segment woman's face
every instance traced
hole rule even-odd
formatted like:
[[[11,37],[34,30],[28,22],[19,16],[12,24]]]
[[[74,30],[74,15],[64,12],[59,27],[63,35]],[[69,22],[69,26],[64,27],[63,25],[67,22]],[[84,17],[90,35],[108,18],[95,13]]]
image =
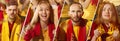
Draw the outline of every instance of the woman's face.
[[[105,4],[102,11],[102,18],[105,20],[110,20],[112,16],[113,12],[112,8],[110,4]]]
[[[40,20],[45,22],[49,20],[50,12],[50,8],[47,4],[43,3],[45,4],[41,4],[37,7],[39,7],[38,15],[39,15]]]

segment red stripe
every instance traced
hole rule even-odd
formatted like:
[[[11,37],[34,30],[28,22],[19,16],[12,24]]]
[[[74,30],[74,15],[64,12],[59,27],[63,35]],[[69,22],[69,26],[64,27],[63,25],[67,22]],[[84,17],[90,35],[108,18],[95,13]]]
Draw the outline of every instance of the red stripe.
[[[60,5],[58,5],[58,20],[60,18],[62,6]]]
[[[41,27],[39,21],[32,30],[28,30],[27,33],[24,38],[26,41],[29,41],[33,38],[40,35],[41,31]],[[49,33],[50,41],[52,41],[54,35],[53,34],[54,26],[55,28],[54,24],[50,24],[52,23],[48,24],[48,29]]]
[[[26,21],[24,21],[25,25],[27,25],[30,21],[32,18],[31,19],[32,15],[32,12],[31,14],[32,10],[31,8],[27,8],[29,9],[28,12],[26,19]]]
[[[92,5],[93,5],[97,6],[98,2],[98,0],[91,0]]]
[[[78,41],[85,41],[86,39],[86,27],[85,26],[81,27],[80,25],[78,37]],[[72,34],[74,34],[73,28],[71,20],[69,20],[68,23],[67,36],[67,41],[71,41],[71,40],[72,36],[71,38]]]

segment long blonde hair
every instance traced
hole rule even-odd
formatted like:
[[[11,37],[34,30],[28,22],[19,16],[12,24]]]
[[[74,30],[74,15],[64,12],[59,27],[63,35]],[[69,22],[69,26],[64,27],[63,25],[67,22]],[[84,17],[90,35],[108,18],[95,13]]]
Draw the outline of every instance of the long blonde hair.
[[[47,4],[49,6],[50,10],[49,24],[50,23],[54,23],[54,17],[53,10],[49,2],[47,1],[40,1],[38,5],[38,6],[42,4]],[[38,22],[40,19],[38,15],[39,10],[38,12],[37,8],[32,19],[31,23],[29,24],[34,24]]]

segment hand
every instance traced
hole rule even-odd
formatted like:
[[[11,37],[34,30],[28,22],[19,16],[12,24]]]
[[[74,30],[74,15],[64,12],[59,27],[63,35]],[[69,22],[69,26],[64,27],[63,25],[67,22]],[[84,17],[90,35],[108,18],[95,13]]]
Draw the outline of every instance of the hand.
[[[97,37],[100,35],[100,31],[97,29],[95,30],[94,31],[94,36]]]
[[[119,32],[120,31],[117,30],[113,31],[113,36],[112,34],[113,38],[117,39],[119,36]]]
[[[92,41],[96,41],[96,40],[101,34],[99,30],[97,29],[95,30],[94,31],[94,35],[91,40]]]
[[[33,28],[32,27],[29,23],[26,27],[25,26],[23,32],[25,35],[27,31]]]

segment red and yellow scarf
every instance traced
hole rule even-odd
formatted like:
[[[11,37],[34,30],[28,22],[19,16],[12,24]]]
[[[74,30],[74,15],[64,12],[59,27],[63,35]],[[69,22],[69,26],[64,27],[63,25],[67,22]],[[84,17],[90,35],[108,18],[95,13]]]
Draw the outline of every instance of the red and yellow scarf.
[[[7,18],[4,19],[7,19],[3,21],[2,26],[2,28],[1,35],[2,33],[1,37],[1,41],[18,41],[20,32],[21,30],[21,23],[18,17],[14,24],[11,31],[11,35],[10,32],[9,26]]]
[[[35,25],[34,29],[30,30],[27,31],[27,33],[24,38],[26,41],[29,41],[33,38],[40,35],[41,33],[41,26],[39,22]],[[48,33],[50,34],[48,34],[50,38],[50,41],[52,41],[54,34],[53,36],[53,31],[55,27],[54,24],[49,23],[48,26]]]
[[[79,26],[82,28],[79,28],[78,41],[85,41],[86,39],[86,26]],[[70,19],[68,22],[67,35],[67,41],[71,41],[72,37],[71,38],[72,34],[74,34],[72,22]]]

